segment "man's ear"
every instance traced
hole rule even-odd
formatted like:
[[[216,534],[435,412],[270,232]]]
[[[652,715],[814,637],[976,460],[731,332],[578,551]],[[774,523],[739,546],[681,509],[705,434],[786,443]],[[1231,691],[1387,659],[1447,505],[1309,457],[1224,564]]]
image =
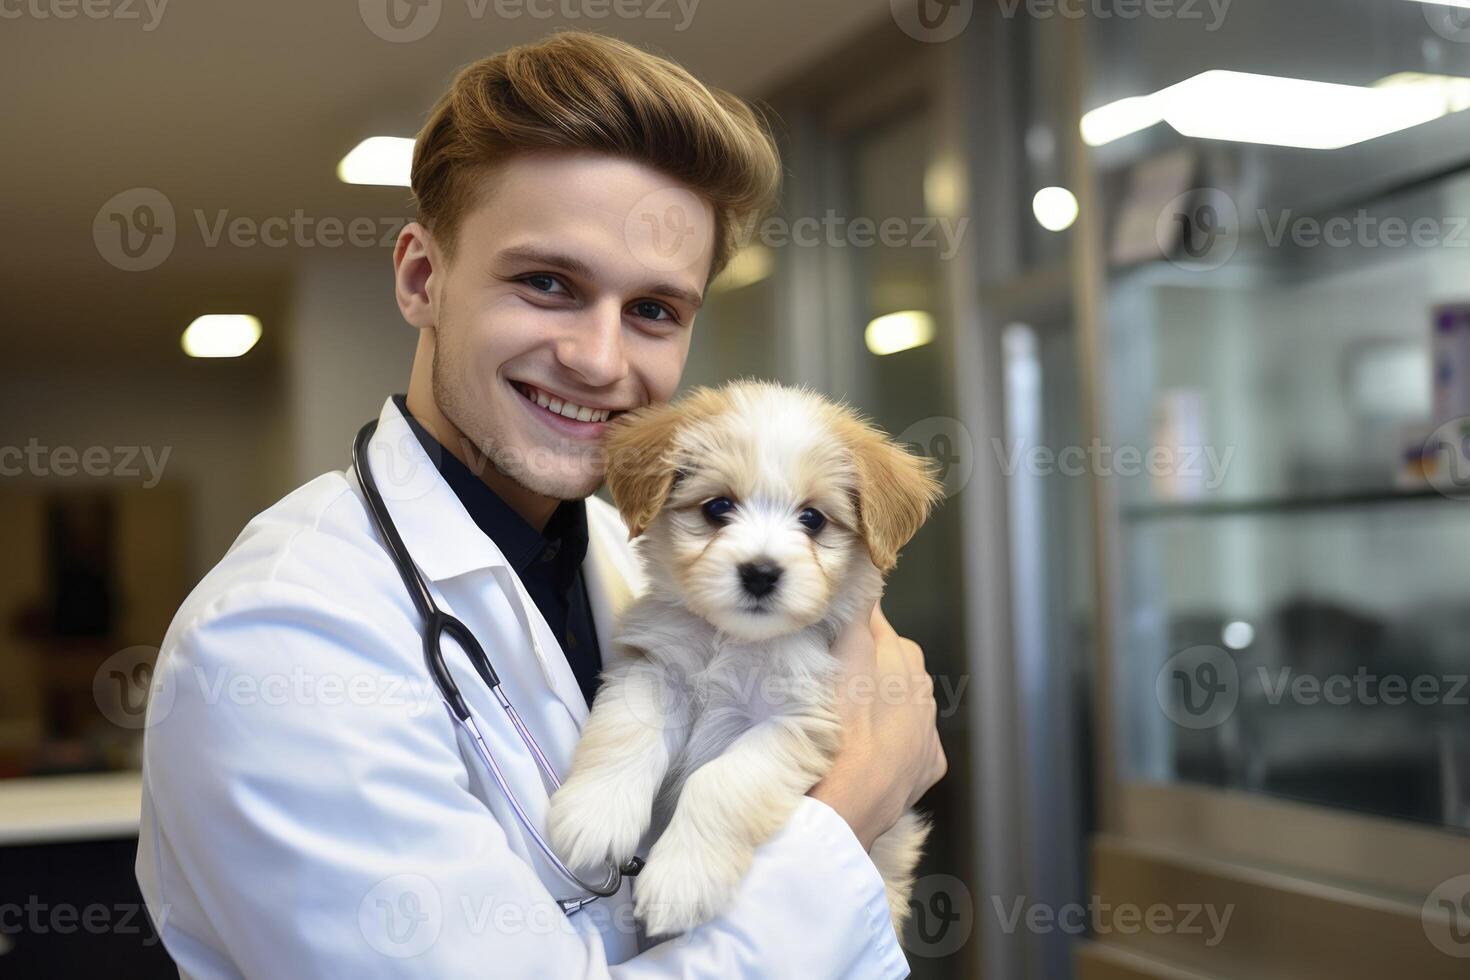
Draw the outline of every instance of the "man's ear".
[[[860,531],[864,538],[875,566],[885,573],[895,566],[899,549],[911,539],[927,518],[934,505],[942,498],[942,485],[934,474],[932,461],[912,455],[875,428],[861,421],[851,420],[845,429],[858,476],[857,496]]]
[[[606,480],[614,503],[634,538],[643,533],[661,510],[674,483],[676,468],[672,455],[674,437],[686,415],[678,406],[666,403],[646,406],[620,416],[610,425],[605,444],[607,456]]]
[[[431,276],[437,271],[436,265],[440,260],[440,252],[435,248],[432,236],[425,227],[417,222],[410,222],[401,229],[396,240],[393,257],[395,277],[395,297],[404,319],[411,325],[422,330],[433,327],[435,322],[430,283]]]

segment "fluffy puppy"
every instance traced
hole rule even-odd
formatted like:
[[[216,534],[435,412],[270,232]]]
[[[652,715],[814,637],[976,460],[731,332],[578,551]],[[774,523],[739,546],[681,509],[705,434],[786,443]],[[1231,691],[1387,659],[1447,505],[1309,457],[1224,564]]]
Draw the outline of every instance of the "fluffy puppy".
[[[848,410],[811,392],[758,382],[738,382],[719,389],[697,389],[676,403],[645,408],[618,419],[608,434],[608,484],[639,551],[650,587],[626,612],[614,639],[622,657],[605,674],[565,783],[552,798],[548,818],[550,841],[568,865],[589,871],[628,860],[651,828],[657,837],[634,887],[635,913],[653,936],[684,932],[725,911],[758,846],[783,825],[806,792],[828,772],[842,735],[834,704],[836,663],[829,650],[835,634],[881,595],[884,575],[940,496],[928,466]],[[874,844],[871,855],[887,887],[895,928],[901,928],[927,824],[911,810]]]

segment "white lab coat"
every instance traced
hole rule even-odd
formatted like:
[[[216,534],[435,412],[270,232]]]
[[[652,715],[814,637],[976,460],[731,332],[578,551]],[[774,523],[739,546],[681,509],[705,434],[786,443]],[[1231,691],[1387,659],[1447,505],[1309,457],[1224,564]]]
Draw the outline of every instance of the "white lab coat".
[[[367,513],[351,469],[319,476],[255,518],[179,609],[161,649],[148,720],[137,877],[163,942],[186,978],[280,977],[715,978],[902,977],[909,971],[892,928],[882,880],[845,821],[821,802],[807,798],[776,837],[759,849],[730,912],[684,936],[654,946],[633,923],[629,881],[620,893],[565,918],[552,899],[575,894],[538,853],[448,717],[423,665],[420,619]],[[391,399],[385,403],[369,458],[393,519],[442,608],[466,622],[498,669],[505,690],[559,772],[567,771],[587,708],[557,641],[499,550],[477,527],[435,469]],[[602,655],[610,658],[613,617],[642,585],[625,527],[612,507],[590,498],[586,583]],[[491,749],[535,823],[543,828],[548,798],[531,757],[460,651],[448,642],[446,657]]]

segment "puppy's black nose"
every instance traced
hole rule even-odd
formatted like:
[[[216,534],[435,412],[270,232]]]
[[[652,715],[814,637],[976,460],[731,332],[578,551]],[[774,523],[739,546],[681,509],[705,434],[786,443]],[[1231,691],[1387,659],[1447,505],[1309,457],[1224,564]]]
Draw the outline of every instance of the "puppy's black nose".
[[[746,592],[757,598],[765,596],[774,590],[782,574],[782,568],[772,563],[763,561],[742,563],[737,569],[743,586]]]

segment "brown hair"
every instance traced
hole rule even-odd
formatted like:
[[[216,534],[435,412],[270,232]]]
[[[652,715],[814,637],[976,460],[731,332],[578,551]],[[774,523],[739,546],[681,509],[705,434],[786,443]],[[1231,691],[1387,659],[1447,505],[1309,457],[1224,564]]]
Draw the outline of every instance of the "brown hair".
[[[641,161],[677,180],[711,202],[717,216],[711,278],[721,270],[735,252],[741,228],[771,208],[780,185],[780,158],[766,121],[744,101],[724,91],[708,88],[680,66],[616,39],[590,33],[568,31],[479,60],[461,70],[434,107],[416,141],[410,181],[420,218],[451,257],[460,220],[474,203],[478,180],[492,167],[518,152],[541,150],[591,150]]]

